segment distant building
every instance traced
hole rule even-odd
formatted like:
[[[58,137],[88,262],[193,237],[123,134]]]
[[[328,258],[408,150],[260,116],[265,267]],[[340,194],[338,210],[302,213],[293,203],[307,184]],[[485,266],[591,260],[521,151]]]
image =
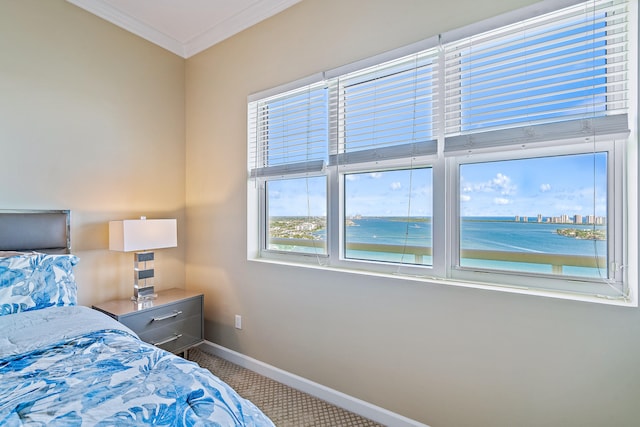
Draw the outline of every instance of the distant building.
[[[606,217],[602,216],[588,215],[583,217],[582,215],[578,214],[571,216],[567,214],[563,214],[559,216],[544,216],[538,213],[535,219],[537,223],[558,224],[575,224],[579,225],[583,224],[598,225],[606,225]],[[518,215],[514,217],[514,222],[522,222],[524,223],[529,222],[530,217]],[[534,217],[531,217],[532,221]]]
[[[606,224],[606,217],[592,215],[588,215],[586,218],[586,223],[592,225],[602,225]]]

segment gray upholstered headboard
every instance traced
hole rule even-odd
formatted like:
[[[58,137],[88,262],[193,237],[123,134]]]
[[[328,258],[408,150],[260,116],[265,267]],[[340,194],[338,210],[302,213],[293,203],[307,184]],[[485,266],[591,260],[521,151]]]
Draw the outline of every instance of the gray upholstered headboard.
[[[0,210],[0,250],[7,251],[35,251],[49,253],[70,253],[70,210]]]

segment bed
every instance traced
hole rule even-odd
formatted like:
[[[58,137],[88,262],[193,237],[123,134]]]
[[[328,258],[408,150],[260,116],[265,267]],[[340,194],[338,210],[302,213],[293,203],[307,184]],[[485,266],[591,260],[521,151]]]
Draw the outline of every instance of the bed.
[[[77,285],[72,271],[80,259],[69,252],[69,211],[0,213],[0,426],[114,426],[137,425],[173,426],[275,426],[254,404],[244,399],[225,383],[198,365],[142,341],[128,328],[102,313],[77,304]],[[49,241],[51,234],[58,234],[56,238]],[[21,227],[27,227],[23,233],[19,232]]]

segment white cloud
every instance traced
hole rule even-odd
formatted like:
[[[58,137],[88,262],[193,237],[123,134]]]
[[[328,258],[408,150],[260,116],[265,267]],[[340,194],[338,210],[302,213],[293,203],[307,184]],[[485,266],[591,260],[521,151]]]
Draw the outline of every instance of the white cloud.
[[[512,194],[516,190],[516,186],[511,184],[511,179],[507,176],[499,172],[492,181],[493,187],[499,190],[501,194],[506,195]]]
[[[551,190],[551,185],[549,184],[541,184],[540,187],[540,191],[542,192],[546,192]]]
[[[346,180],[349,181],[355,181],[359,179],[358,175],[354,174],[346,174],[345,177]]]
[[[517,189],[517,185],[512,184],[510,177],[501,173],[497,173],[495,177],[488,181],[473,184],[467,183],[462,186],[462,192],[483,192],[487,193],[494,192],[498,192],[503,195],[512,195],[516,193]]]
[[[471,200],[471,196],[463,194],[461,195],[460,196],[460,201],[465,202],[469,201]]]
[[[391,183],[390,187],[392,191],[393,190],[396,191],[396,190],[400,190],[402,188],[402,184],[401,183],[396,181],[396,182]]]
[[[371,178],[378,179],[382,177],[382,173],[378,172],[372,172],[374,173],[370,173],[369,175]]]
[[[506,205],[510,204],[510,200],[505,198],[500,198],[496,197],[498,198],[494,198],[494,203],[498,205]]]

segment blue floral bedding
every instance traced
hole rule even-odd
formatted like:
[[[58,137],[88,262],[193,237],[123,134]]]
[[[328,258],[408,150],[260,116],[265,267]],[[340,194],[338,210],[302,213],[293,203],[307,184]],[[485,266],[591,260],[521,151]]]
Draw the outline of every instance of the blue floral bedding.
[[[78,262],[78,258],[72,254],[53,255],[33,252],[7,256],[0,256],[0,316],[55,306],[72,306],[77,304],[77,285],[75,280],[73,268]]]
[[[27,312],[1,317],[6,323],[0,325],[0,426],[115,426],[138,425],[169,426],[273,426],[272,422],[253,404],[239,396],[233,389],[206,370],[193,363],[138,340],[125,328],[115,327],[85,331],[102,322],[93,311],[85,307],[55,307],[39,311],[45,313]],[[45,333],[40,329],[31,340],[23,332],[33,328],[44,328],[46,324],[53,327]],[[70,318],[76,312],[90,315],[90,319]],[[40,324],[35,319],[44,315],[48,320]],[[80,334],[74,331],[74,324],[78,325]],[[46,312],[58,309],[52,316]],[[25,321],[15,316],[25,316]]]

